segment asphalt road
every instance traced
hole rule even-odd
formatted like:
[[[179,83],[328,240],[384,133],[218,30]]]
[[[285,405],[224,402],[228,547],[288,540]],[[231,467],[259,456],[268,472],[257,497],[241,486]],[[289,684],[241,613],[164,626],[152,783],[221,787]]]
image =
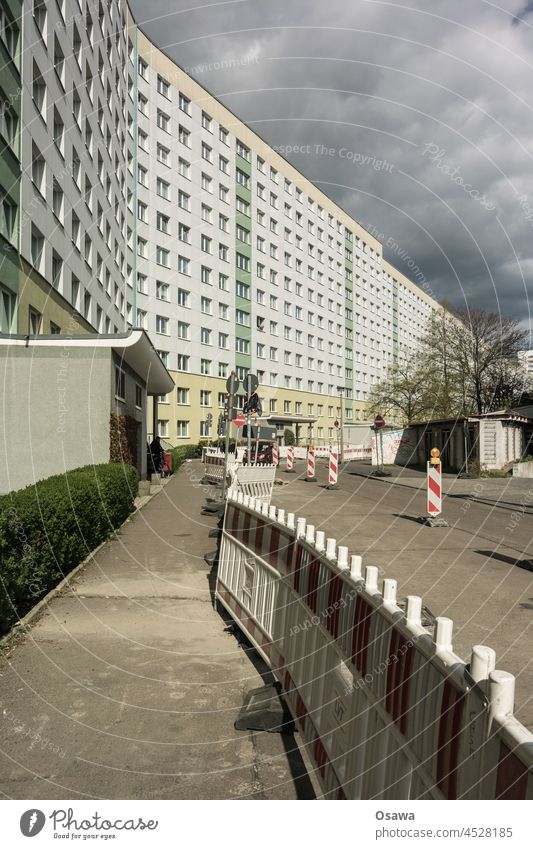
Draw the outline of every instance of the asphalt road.
[[[274,503],[301,516],[363,558],[363,565],[378,565],[382,576],[398,580],[398,598],[418,594],[435,616],[449,616],[454,622],[454,650],[465,660],[469,659],[472,645],[488,645],[497,652],[497,666],[516,675],[516,716],[533,731],[533,520],[528,502],[525,508],[496,506],[498,486],[504,492],[508,481],[489,479],[485,489],[485,481],[462,481],[465,491],[444,496],[443,516],[449,523],[449,528],[430,528],[419,523],[418,517],[425,515],[425,493],[422,489],[386,479],[378,480],[351,473],[358,470],[349,463],[340,474],[338,491],[325,490],[326,465],[317,463],[318,483],[303,482],[304,462],[296,465],[298,477],[279,472],[277,478],[285,483],[274,490]],[[519,504],[523,497],[513,491],[512,498]]]

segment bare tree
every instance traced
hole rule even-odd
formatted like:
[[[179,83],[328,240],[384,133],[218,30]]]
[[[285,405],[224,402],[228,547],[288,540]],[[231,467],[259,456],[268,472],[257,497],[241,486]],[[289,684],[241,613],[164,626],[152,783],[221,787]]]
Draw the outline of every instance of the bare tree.
[[[473,412],[479,414],[497,409],[503,404],[511,403],[518,390],[518,351],[523,348],[528,333],[515,319],[488,311],[460,309],[450,314],[443,313],[437,320],[445,329],[444,344],[436,356],[442,360],[445,356],[449,387],[453,390],[450,397],[456,406],[458,390],[461,386],[463,412]]]
[[[420,355],[412,355],[408,357],[400,357],[399,361],[390,367],[385,378],[373,386],[368,399],[368,412],[372,415],[379,413],[386,415],[393,410],[400,411],[405,422],[420,420],[433,414],[432,401],[433,397],[430,387],[433,381],[432,366],[427,357]]]

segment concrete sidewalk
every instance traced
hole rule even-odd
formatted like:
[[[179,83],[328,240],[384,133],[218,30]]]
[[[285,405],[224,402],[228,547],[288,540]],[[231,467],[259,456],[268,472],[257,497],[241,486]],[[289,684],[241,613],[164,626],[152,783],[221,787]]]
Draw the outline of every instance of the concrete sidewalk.
[[[4,798],[33,799],[123,798],[128,799],[205,799],[243,798],[276,799],[314,798],[314,791],[294,738],[288,735],[235,731],[234,724],[246,690],[264,685],[263,669],[257,655],[240,642],[212,605],[209,570],[203,556],[216,548],[216,540],[207,538],[217,519],[199,516],[207,491],[192,479],[193,464],[185,464],[158,495],[121,528],[117,539],[107,543],[58,596],[52,599],[26,636],[0,661],[0,716],[2,739],[0,758],[0,792]]]
[[[443,491],[452,498],[471,500],[492,506],[510,509],[519,508],[522,512],[533,515],[533,480],[519,477],[459,479],[455,474],[444,473],[443,477]],[[426,473],[407,467],[393,466],[385,469],[391,476],[372,478],[380,481],[384,484],[404,486],[413,489],[426,491]],[[344,473],[368,478],[372,476],[373,467],[368,463],[357,461],[351,461],[345,464]]]

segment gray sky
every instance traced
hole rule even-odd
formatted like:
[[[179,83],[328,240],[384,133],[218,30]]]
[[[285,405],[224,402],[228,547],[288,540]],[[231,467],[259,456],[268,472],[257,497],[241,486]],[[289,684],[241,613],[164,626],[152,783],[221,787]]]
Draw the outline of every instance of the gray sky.
[[[407,262],[416,263],[437,297],[458,305],[497,310],[530,324],[530,303],[533,257],[533,2],[473,0],[327,0],[232,0],[207,4],[196,0],[132,0],[131,6],[138,22],[154,42],[272,145],[286,150],[289,161],[385,243],[385,257],[410,276]]]

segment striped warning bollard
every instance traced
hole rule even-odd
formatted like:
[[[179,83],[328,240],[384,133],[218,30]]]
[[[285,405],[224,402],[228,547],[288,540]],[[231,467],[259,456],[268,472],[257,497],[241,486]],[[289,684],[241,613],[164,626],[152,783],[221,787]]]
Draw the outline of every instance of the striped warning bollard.
[[[338,489],[337,483],[338,477],[338,454],[337,450],[331,447],[329,455],[329,466],[328,481],[327,490],[333,490]]]
[[[293,468],[294,462],[294,447],[289,445],[287,449],[286,466],[286,473],[295,473]]]
[[[442,508],[442,469],[440,455],[440,451],[435,448],[431,450],[431,457],[427,465],[427,510],[428,516],[423,519],[424,523],[432,527],[447,527],[447,522],[441,518]]]
[[[277,443],[274,443],[273,446],[272,455],[272,459],[273,465],[277,467],[278,465],[278,447]]]
[[[314,448],[310,446],[308,450],[307,459],[307,471],[305,480],[308,482],[316,482],[317,479],[315,475],[315,453]]]

